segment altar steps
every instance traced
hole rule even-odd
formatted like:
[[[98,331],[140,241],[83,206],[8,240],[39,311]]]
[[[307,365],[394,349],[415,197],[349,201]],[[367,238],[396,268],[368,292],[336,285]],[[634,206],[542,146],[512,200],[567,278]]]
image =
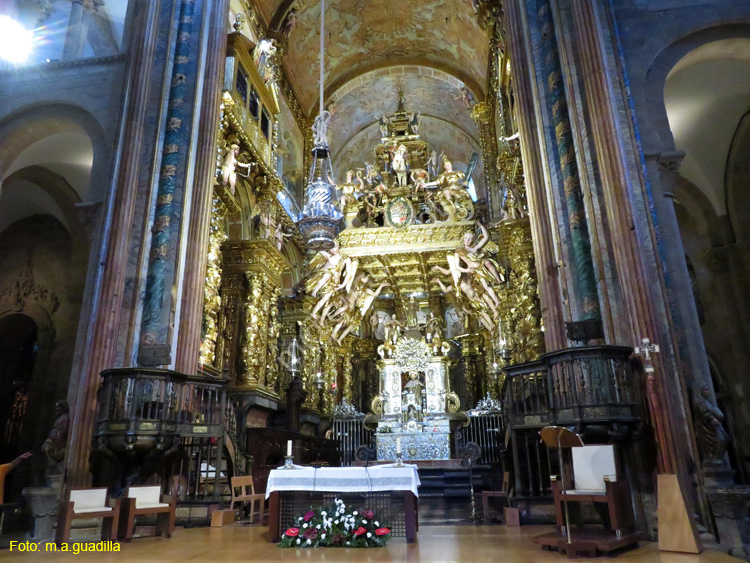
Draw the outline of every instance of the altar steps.
[[[429,467],[420,467],[418,470],[421,483],[419,490],[419,498],[470,499],[470,490],[469,471],[468,467],[453,467],[449,468]],[[482,473],[484,469],[477,467],[472,469],[472,476],[475,494],[481,490],[483,484]]]

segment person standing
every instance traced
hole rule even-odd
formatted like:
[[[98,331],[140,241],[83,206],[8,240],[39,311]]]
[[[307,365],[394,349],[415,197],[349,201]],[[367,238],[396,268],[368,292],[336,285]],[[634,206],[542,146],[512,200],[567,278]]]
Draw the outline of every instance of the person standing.
[[[4,504],[4,491],[5,479],[8,473],[9,473],[14,469],[24,460],[32,456],[31,452],[25,452],[9,463],[0,465],[0,504]]]

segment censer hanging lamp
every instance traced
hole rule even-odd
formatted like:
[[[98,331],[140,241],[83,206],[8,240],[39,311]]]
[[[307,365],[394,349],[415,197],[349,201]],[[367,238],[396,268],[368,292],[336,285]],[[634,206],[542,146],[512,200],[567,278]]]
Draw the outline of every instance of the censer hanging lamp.
[[[324,24],[325,0],[321,0],[320,61],[319,112],[313,124],[314,146],[312,152],[312,162],[309,174],[304,207],[298,218],[297,225],[306,242],[307,249],[315,251],[328,250],[334,246],[336,238],[344,227],[343,215],[333,203],[336,186],[327,139],[327,132],[331,119],[330,113],[324,109],[323,103],[324,89],[324,48],[325,28]]]

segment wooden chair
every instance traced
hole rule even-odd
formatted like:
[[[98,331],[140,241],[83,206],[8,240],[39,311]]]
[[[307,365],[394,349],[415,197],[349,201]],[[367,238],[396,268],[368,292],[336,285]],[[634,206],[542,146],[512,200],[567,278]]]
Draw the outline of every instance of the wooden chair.
[[[155,536],[163,536],[170,538],[175,529],[176,495],[161,495],[161,486],[156,486],[132,486],[127,488],[122,500],[122,512],[119,524],[119,538],[126,542],[130,542],[133,536],[135,524],[135,517],[141,515],[157,515]]]
[[[618,480],[617,476],[614,445],[593,445],[571,448],[573,471],[573,488],[564,487],[562,483],[553,478],[553,489],[557,522],[557,526],[565,526],[563,506],[563,502],[589,502],[607,504],[610,525],[618,537],[626,530],[634,527],[634,519],[630,502],[628,486],[626,481]]]
[[[501,490],[486,490],[481,492],[480,494],[482,501],[483,516],[486,522],[488,521],[489,509],[489,499],[492,498],[504,500],[508,507],[510,507],[510,472],[504,472],[502,486]],[[497,505],[497,499],[496,501],[496,507]]]
[[[231,500],[230,509],[234,510],[235,503],[239,502],[240,506],[244,507],[244,503],[250,502],[250,511],[249,515],[250,523],[253,523],[253,517],[256,512],[259,514],[262,526],[264,522],[265,506],[265,495],[262,493],[255,493],[252,475],[246,476],[236,476],[231,478]],[[258,500],[260,504],[259,509],[255,511],[255,504]],[[239,493],[236,492],[239,488]]]
[[[96,489],[72,489],[69,494],[68,499],[61,502],[58,512],[55,541],[58,545],[69,541],[71,525],[74,519],[89,518],[102,518],[102,530],[101,537],[102,541],[111,540],[115,541],[117,537],[118,524],[120,513],[120,498],[108,502],[106,488],[98,488]]]

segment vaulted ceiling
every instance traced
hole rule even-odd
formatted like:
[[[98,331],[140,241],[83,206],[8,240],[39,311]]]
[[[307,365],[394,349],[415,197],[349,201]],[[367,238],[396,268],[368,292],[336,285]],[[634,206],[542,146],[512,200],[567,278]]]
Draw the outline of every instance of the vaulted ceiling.
[[[478,131],[471,117],[471,102],[484,100],[489,51],[488,35],[481,28],[471,0],[326,0],[325,104],[330,107],[333,119],[329,140],[335,164],[341,176],[347,168],[361,167],[365,160],[372,161],[372,150],[379,141],[378,118],[383,115],[392,115],[397,106],[399,89],[403,91],[407,111],[421,114],[421,135],[439,153],[443,151],[458,163],[467,163],[472,152],[479,152]],[[287,36],[283,64],[300,104],[311,117],[317,113],[318,93],[320,10],[320,0],[255,0],[259,10],[271,31],[278,32],[287,25],[289,12],[294,11],[295,24]]]

